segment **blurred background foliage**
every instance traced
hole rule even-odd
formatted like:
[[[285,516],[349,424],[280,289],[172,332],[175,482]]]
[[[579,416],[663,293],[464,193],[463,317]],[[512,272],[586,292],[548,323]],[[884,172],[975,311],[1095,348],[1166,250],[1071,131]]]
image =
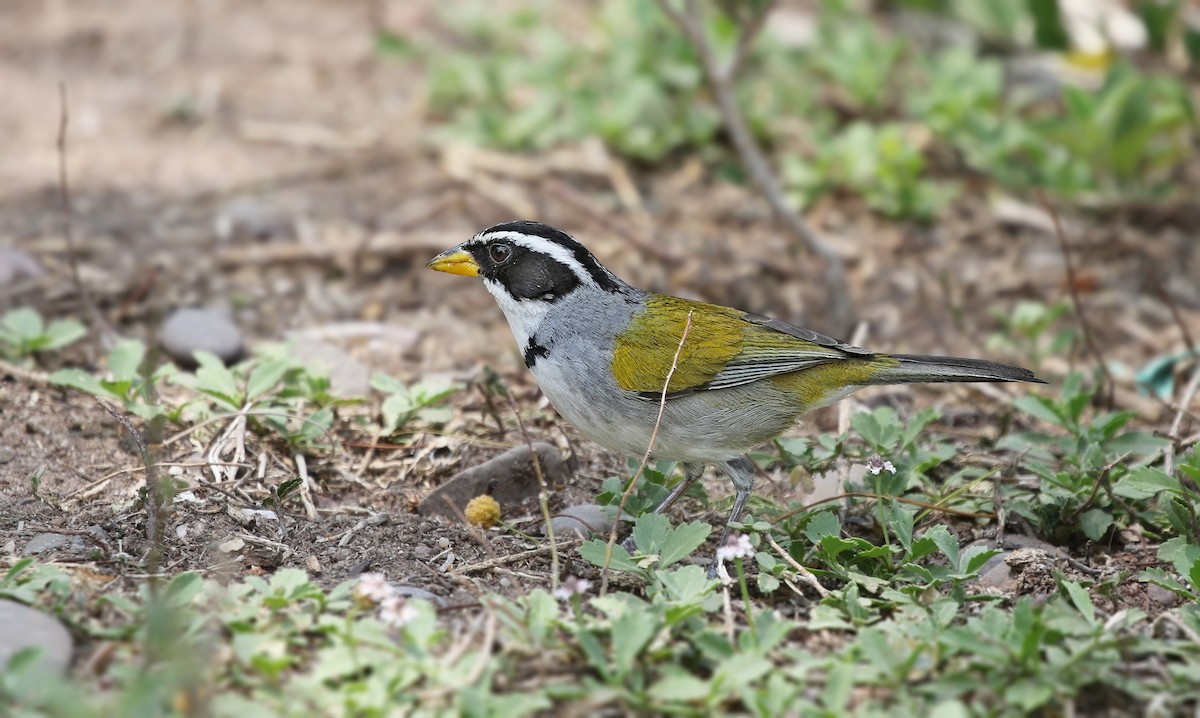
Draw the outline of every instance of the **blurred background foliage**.
[[[1062,199],[1090,203],[1171,198],[1180,189],[1185,165],[1195,152],[1196,115],[1187,84],[1200,62],[1200,24],[1184,1],[1141,0],[1128,5],[1084,0],[984,2],[969,0],[903,0],[885,3],[825,0],[814,14],[779,5],[735,82],[746,121],[778,162],[793,202],[802,208],[831,191],[859,196],[873,209],[891,218],[932,219],[968,182],[982,181],[1016,193],[1039,187]],[[457,3],[442,12],[443,35],[406,37],[398,28],[379,33],[378,52],[427,63],[427,112],[440,137],[504,150],[534,151],[599,137],[615,153],[650,166],[685,153],[697,155],[736,181],[740,176],[723,136],[720,116],[690,44],[654,3],[637,0],[560,4],[543,0],[497,11],[496,3]],[[737,5],[716,3],[707,14],[707,33],[718,51],[730,52],[738,35]]]

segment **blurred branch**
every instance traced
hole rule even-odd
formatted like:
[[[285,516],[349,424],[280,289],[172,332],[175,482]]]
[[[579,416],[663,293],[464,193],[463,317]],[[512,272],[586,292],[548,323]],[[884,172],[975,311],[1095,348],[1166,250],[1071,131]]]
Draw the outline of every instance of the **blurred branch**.
[[[760,0],[756,2],[747,2],[743,0],[733,0],[726,4],[725,11],[741,23],[739,34],[734,52],[724,70],[723,75],[726,81],[732,83],[739,72],[755,42],[765,26],[768,17],[776,4],[776,0]]]
[[[110,349],[116,342],[116,333],[100,313],[81,277],[72,227],[72,206],[67,171],[67,146],[66,141],[69,122],[68,97],[66,83],[59,82],[60,116],[56,146],[58,159],[59,191],[62,229],[67,245],[68,262],[73,283],[84,307],[100,335],[101,342],[105,349]]]
[[[722,118],[723,124],[747,173],[766,199],[778,221],[810,252],[819,256],[826,266],[828,309],[837,333],[844,333],[851,328],[853,311],[842,260],[788,204],[782,184],[775,175],[748,126],[738,106],[734,86],[737,72],[741,69],[755,39],[760,33],[775,3],[771,0],[754,4],[752,14],[736,18],[742,23],[734,54],[723,66],[705,32],[700,9],[696,0],[683,0],[682,10],[671,0],[658,0],[659,6],[690,42],[696,52]]]
[[[1035,189],[1035,196],[1051,218],[1063,257],[1066,274],[1066,279],[1074,311],[1086,345],[1098,363],[1107,385],[1105,393],[1107,409],[1113,407],[1116,382],[1109,369],[1105,357],[1098,344],[1085,314],[1079,294],[1079,287],[1069,246],[1059,215],[1044,193]]]

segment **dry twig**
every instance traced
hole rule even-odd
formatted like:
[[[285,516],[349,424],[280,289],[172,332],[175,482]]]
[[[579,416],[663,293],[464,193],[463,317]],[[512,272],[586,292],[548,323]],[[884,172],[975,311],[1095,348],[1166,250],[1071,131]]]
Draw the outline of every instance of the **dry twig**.
[[[1168,474],[1173,474],[1176,446],[1180,445],[1179,434],[1183,419],[1188,412],[1188,407],[1200,389],[1200,363],[1193,368],[1191,378],[1184,391],[1178,408],[1168,433],[1168,437],[1171,442],[1164,451],[1164,471]]]
[[[61,209],[62,231],[67,244],[68,263],[70,268],[72,280],[80,299],[101,337],[102,343],[107,349],[116,343],[116,333],[100,313],[80,275],[77,252],[72,229],[72,207],[66,166],[67,162],[66,137],[69,124],[68,100],[66,83],[59,83],[60,101],[60,120],[57,141],[58,169],[59,173],[59,194]]]
[[[157,574],[163,546],[163,527],[164,517],[163,505],[169,498],[166,493],[170,487],[170,482],[160,482],[154,458],[141,432],[136,429],[129,417],[102,399],[96,397],[97,403],[119,423],[128,432],[139,448],[146,470],[145,484],[146,488],[145,505],[147,517],[147,538],[150,548],[146,560],[146,569],[149,574]]]
[[[528,450],[539,488],[539,506],[545,526],[545,535],[548,541],[551,563],[551,584],[552,590],[557,588],[559,580],[559,558],[557,550],[557,543],[552,524],[549,508],[549,490],[540,463],[540,459],[531,437],[526,428],[512,393],[506,389],[504,393],[508,399],[512,408]]]
[[[312,481],[308,473],[306,457],[301,453],[296,453],[293,458],[298,475],[301,481],[299,485],[299,492],[307,517],[311,521],[317,520],[317,512],[312,497]]]
[[[459,575],[465,575],[478,573],[502,566],[541,556],[556,551],[560,548],[565,548],[582,543],[582,539],[565,539],[560,543],[550,542],[529,550],[517,553],[500,556],[478,563],[462,567],[453,573]]]
[[[1108,367],[1107,361],[1097,342],[1084,312],[1082,302],[1079,296],[1078,285],[1069,245],[1058,213],[1042,192],[1035,191],[1038,200],[1051,217],[1063,256],[1068,286],[1074,311],[1087,347],[1097,361],[1106,381],[1106,404],[1110,409],[1114,403],[1115,381]]]
[[[600,595],[605,595],[608,582],[608,570],[616,540],[617,530],[620,525],[627,501],[647,465],[657,439],[664,413],[670,382],[677,368],[679,358],[692,326],[692,311],[689,310],[682,333],[671,364],[663,383],[656,420],[645,452],[637,470],[626,487],[618,507],[617,518],[611,529],[605,556],[605,562],[601,570],[601,582]]]
[[[823,598],[827,597],[832,594],[825,587],[821,585],[815,576],[805,567],[794,559],[789,552],[779,545],[769,532],[765,532],[762,534],[768,542],[787,563],[795,569],[802,580],[805,584],[811,587]]]

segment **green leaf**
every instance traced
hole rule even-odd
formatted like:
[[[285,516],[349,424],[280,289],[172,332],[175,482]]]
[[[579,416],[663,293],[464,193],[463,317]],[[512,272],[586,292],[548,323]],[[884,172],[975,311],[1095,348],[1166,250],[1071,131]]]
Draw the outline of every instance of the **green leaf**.
[[[632,532],[634,543],[639,552],[645,555],[657,554],[665,543],[670,527],[669,520],[664,514],[647,513],[637,518]]]
[[[960,574],[969,575],[974,575],[985,565],[988,560],[1002,552],[998,549],[978,545],[968,548],[963,552],[961,557],[962,565],[955,567]]]
[[[698,701],[709,694],[710,683],[686,673],[675,673],[664,678],[656,683],[650,688],[649,693],[657,700],[669,702],[687,702]]]
[[[381,406],[384,434],[392,434],[404,426],[415,414],[413,403],[407,394],[397,393],[389,396],[382,402]]]
[[[813,544],[819,544],[825,536],[840,536],[841,526],[838,516],[833,511],[824,511],[817,514],[810,519],[805,528],[805,537]]]
[[[376,33],[374,45],[376,54],[401,58],[411,57],[415,51],[414,43],[405,38],[387,30],[383,30]]]
[[[131,382],[138,378],[139,370],[145,355],[146,350],[145,346],[141,341],[125,339],[118,342],[110,352],[108,360],[109,370],[116,381],[121,382]]]
[[[856,667],[847,663],[836,663],[830,668],[826,679],[822,697],[825,708],[835,714],[845,714],[845,710],[850,700],[851,694],[856,684]]]
[[[701,567],[693,565],[687,565],[671,570],[658,572],[658,578],[671,600],[683,603],[691,603],[701,601],[715,590],[716,582],[708,579],[705,571]]]
[[[1137,578],[1142,582],[1152,583],[1175,593],[1186,600],[1193,601],[1200,601],[1200,595],[1180,582],[1171,574],[1161,568],[1149,568],[1142,571]],[[1199,591],[1200,584],[1192,583]]]
[[[780,580],[771,574],[763,573],[759,573],[757,579],[757,585],[759,592],[765,595],[771,594],[775,591],[782,585]]]
[[[539,643],[547,639],[554,629],[554,621],[559,617],[559,603],[548,591],[541,589],[535,589],[524,599],[527,609],[527,619],[526,624],[535,643]]]
[[[665,568],[685,558],[702,545],[712,531],[712,527],[706,523],[696,522],[690,522],[670,530],[659,551],[659,568]]]
[[[193,571],[186,571],[172,578],[167,586],[165,597],[175,606],[182,606],[190,604],[204,589],[204,583],[201,575]]]
[[[630,610],[625,612],[613,622],[611,635],[614,665],[619,675],[626,675],[633,667],[638,656],[654,636],[659,628],[657,618],[648,611]]]
[[[586,629],[580,629],[576,635],[588,664],[598,672],[605,680],[609,679],[611,673],[603,648],[594,633]]]
[[[1060,583],[1068,594],[1072,603],[1075,607],[1085,618],[1090,623],[1095,623],[1095,610],[1088,591],[1074,581],[1064,580]]]
[[[1116,494],[1123,497],[1138,500],[1150,498],[1162,491],[1180,492],[1182,488],[1179,480],[1156,468],[1148,467],[1139,467],[1128,473],[1114,484],[1113,489]]]
[[[1162,561],[1170,562],[1178,573],[1183,576],[1190,576],[1196,562],[1200,560],[1200,545],[1190,543],[1183,537],[1175,537],[1162,543],[1157,553],[1157,558]],[[1200,590],[1200,584],[1195,587]]]
[[[929,539],[935,542],[941,552],[948,560],[951,565],[957,568],[961,565],[960,552],[960,545],[958,539],[951,534],[945,525],[939,524],[924,532],[923,538]]]
[[[41,350],[56,350],[74,343],[86,335],[87,331],[83,324],[73,319],[53,321],[48,327],[45,334],[45,340],[39,348]]]
[[[270,586],[272,591],[280,595],[291,597],[309,587],[309,577],[304,570],[296,568],[283,568],[275,572],[270,579]]]
[[[578,548],[581,558],[598,567],[604,567],[608,546],[607,542],[595,538],[587,541]],[[629,553],[618,543],[613,546],[611,560],[608,566],[614,570],[638,573],[644,573],[642,567],[633,561]]]
[[[326,407],[309,416],[303,418],[299,429],[294,436],[288,437],[293,443],[303,446],[314,444],[322,439],[331,429],[334,417],[334,413],[332,407]]]
[[[42,318],[38,312],[31,308],[22,307],[8,311],[0,321],[0,339],[16,344],[28,342],[42,335],[44,331],[44,326]]]
[[[1013,403],[1014,407],[1021,411],[1045,422],[1060,426],[1066,426],[1064,419],[1053,402],[1047,398],[1032,394],[1024,394],[1016,399]]]
[[[237,381],[233,373],[220,358],[210,352],[199,350],[192,354],[198,365],[195,374],[197,379],[195,389],[217,400],[230,410],[237,411],[242,408],[243,396],[238,387]]]
[[[290,362],[284,359],[263,361],[252,371],[247,381],[246,396],[248,400],[253,400],[272,389],[283,377],[290,367]]]
[[[1080,526],[1086,536],[1093,541],[1098,541],[1105,535],[1109,528],[1113,523],[1113,518],[1109,512],[1103,509],[1095,508],[1084,512],[1080,518]]]
[[[962,702],[956,699],[948,699],[937,703],[932,709],[929,714],[929,718],[969,718],[972,714]]]
[[[52,384],[74,388],[99,397],[114,398],[120,400],[124,398],[115,395],[94,376],[78,368],[68,368],[53,372],[47,380]]]

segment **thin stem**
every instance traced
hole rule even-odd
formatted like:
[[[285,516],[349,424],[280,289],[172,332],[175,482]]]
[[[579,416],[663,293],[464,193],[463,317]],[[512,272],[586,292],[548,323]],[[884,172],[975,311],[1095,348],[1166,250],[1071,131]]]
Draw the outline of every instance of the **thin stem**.
[[[601,582],[600,595],[605,595],[607,587],[608,571],[616,541],[617,529],[621,522],[627,501],[647,465],[657,438],[665,410],[670,382],[678,366],[678,361],[692,325],[692,311],[689,310],[682,333],[671,364],[663,383],[656,420],[645,452],[637,470],[624,491],[618,508],[617,517],[610,532],[604,563],[601,572]]]

